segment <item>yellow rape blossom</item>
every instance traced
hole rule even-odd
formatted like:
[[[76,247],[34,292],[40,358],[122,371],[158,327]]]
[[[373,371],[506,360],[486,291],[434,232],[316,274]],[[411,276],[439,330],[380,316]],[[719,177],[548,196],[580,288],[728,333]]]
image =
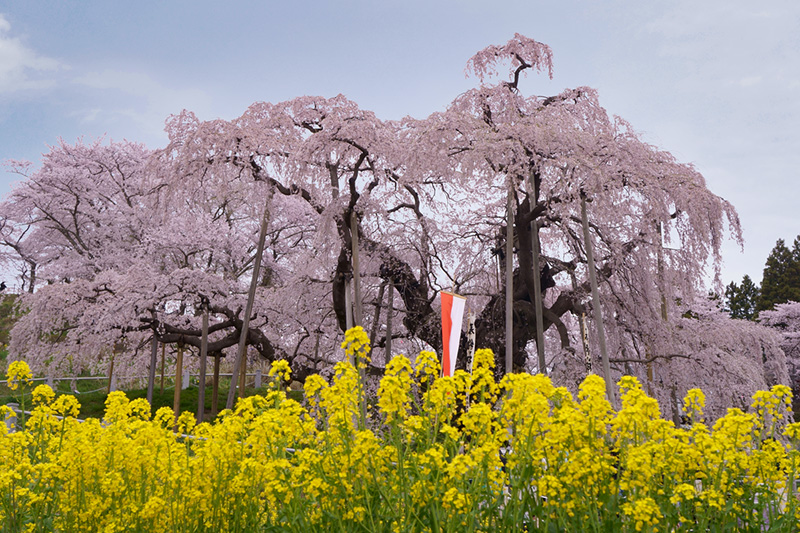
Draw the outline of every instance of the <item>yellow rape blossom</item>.
[[[436,377],[440,372],[439,360],[434,352],[423,350],[418,355],[415,361],[415,372],[417,378],[421,386],[429,385]]]
[[[621,506],[623,513],[629,517],[634,524],[634,529],[639,532],[651,526],[655,526],[663,516],[660,509],[656,503],[652,498],[646,497],[634,501],[630,503],[625,503]]]
[[[80,411],[80,404],[74,396],[68,395],[61,395],[54,401],[52,406],[54,411],[58,416],[67,417],[77,417]]]
[[[282,360],[274,361],[272,364],[269,371],[269,376],[277,376],[285,383],[289,383],[291,379],[291,368],[288,362],[281,359]]]
[[[410,361],[404,356],[400,355],[393,358],[386,368],[385,375],[381,381],[378,393],[378,405],[381,411],[386,416],[387,424],[396,420],[405,418],[411,401],[410,396],[412,383],[411,376],[412,371]]]
[[[52,402],[55,397],[55,393],[49,385],[44,384],[36,386],[32,393],[34,405],[48,405]]]
[[[405,356],[390,361],[371,408],[382,415],[365,424],[355,425],[365,387],[354,364],[338,363],[330,383],[318,375],[307,378],[303,404],[276,390],[239,400],[235,411],[224,410],[214,421],[196,425],[194,415],[161,408],[153,415],[145,399],[130,400],[120,391],[108,395],[104,420],[76,421],[80,405],[73,396],[57,396],[44,385],[34,389],[37,406],[24,429],[0,431],[0,522],[11,531],[386,531],[411,532],[622,531],[796,531],[800,510],[793,483],[800,473],[800,423],[787,424],[790,391],[778,388],[755,395],[751,413],[733,408],[710,428],[700,421],[704,401],[700,390],[689,391],[683,405],[695,420],[692,426],[679,428],[661,417],[657,404],[633,377],[620,380],[622,407],[616,412],[606,399],[603,379],[589,375],[575,395],[542,375],[512,374],[495,384],[491,351],[481,351],[473,375],[461,371],[452,377],[437,378],[438,362],[428,355],[418,357],[414,368]],[[351,348],[363,351],[363,339],[353,333]],[[283,364],[275,363],[273,375],[285,380]],[[10,410],[0,406],[0,417],[8,416]],[[783,442],[779,429],[795,446]]]
[[[33,379],[33,375],[27,363],[23,361],[14,361],[9,364],[6,374],[8,388],[16,391],[20,384],[25,385],[30,385]]]
[[[356,326],[347,330],[345,334],[345,339],[341,346],[345,350],[347,357],[352,357],[355,365],[359,368],[365,368],[370,361],[368,355],[371,350],[369,337],[361,326]]]
[[[703,409],[705,405],[705,396],[701,389],[694,388],[687,391],[686,395],[683,402],[682,410],[692,424],[695,423],[703,423]]]

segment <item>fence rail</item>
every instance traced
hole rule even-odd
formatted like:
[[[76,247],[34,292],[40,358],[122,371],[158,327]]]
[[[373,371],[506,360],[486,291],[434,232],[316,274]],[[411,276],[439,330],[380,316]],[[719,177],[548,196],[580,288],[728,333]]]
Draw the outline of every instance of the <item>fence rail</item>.
[[[80,394],[84,394],[95,391],[78,391],[76,385],[78,381],[103,381],[108,382],[109,376],[58,377],[54,377],[33,378],[34,383],[42,382],[54,388],[56,382],[68,382],[72,383],[71,389],[73,393]],[[129,385],[136,382],[147,384],[148,376],[121,376],[111,375],[110,391],[120,390],[119,381],[126,382],[129,386],[126,388],[133,388]],[[263,383],[263,373],[260,369],[255,372],[246,374],[247,383],[246,386],[252,385],[256,388],[260,388]],[[200,375],[186,371],[182,374],[181,388],[186,389],[192,386],[193,381],[199,383]],[[220,373],[218,377],[232,377],[232,373]],[[1,380],[0,385],[7,385],[8,380]],[[174,376],[166,376],[166,379],[174,381]],[[207,373],[206,379],[213,377]],[[101,387],[98,391],[108,387]]]

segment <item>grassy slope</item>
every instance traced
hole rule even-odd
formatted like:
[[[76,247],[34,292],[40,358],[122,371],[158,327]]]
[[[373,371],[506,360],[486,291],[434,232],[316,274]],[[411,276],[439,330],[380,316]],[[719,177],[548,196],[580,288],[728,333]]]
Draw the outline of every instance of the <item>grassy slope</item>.
[[[9,340],[9,333],[15,321],[14,310],[13,308],[16,301],[17,295],[11,294],[0,296],[0,361],[5,361],[7,354],[7,347]]]
[[[80,419],[89,417],[102,418],[107,395],[105,389],[97,391],[102,385],[99,381],[95,383],[80,382],[79,389],[85,390],[96,389],[85,393],[75,395],[81,404]],[[181,391],[180,411],[197,412],[199,391],[199,387],[193,386]],[[152,413],[162,407],[174,407],[174,388],[165,388],[162,393],[157,385],[153,397]],[[0,404],[5,404],[11,402],[19,403],[19,395],[4,386],[0,386]],[[227,383],[220,387],[218,404],[219,410],[224,409],[228,391]],[[124,391],[129,399],[146,398],[146,389],[134,389]],[[206,387],[205,406],[206,419],[210,419],[211,407],[211,386]],[[71,394],[69,382],[60,382],[56,389],[59,394]],[[247,389],[247,395],[260,394],[266,393],[266,386],[259,389]],[[287,396],[298,401],[302,401],[302,392],[290,391]],[[31,399],[29,390],[26,396],[26,409],[29,410]]]

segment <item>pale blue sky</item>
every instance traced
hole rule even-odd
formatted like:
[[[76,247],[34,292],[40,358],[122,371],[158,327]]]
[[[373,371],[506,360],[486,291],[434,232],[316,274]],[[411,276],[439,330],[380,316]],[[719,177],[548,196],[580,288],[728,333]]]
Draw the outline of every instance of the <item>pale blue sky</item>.
[[[738,0],[564,1],[361,1],[190,1],[6,0],[0,4],[0,159],[26,159],[36,162],[60,136],[72,143],[79,137],[135,140],[154,148],[164,145],[163,119],[185,107],[205,119],[234,117],[255,101],[279,101],[306,94],[333,96],[340,92],[383,118],[422,117],[441,109],[476,81],[464,79],[464,64],[473,53],[490,44],[502,44],[518,32],[552,46],[554,54],[554,81],[530,75],[521,86],[524,93],[547,95],[582,84],[597,88],[604,107],[632,123],[645,139],[695,165],[706,176],[710,190],[732,202],[739,211],[747,240],[744,255],[732,244],[725,246],[723,281],[739,280],[746,272],[759,281],[766,257],[778,238],[792,239],[800,233],[800,3],[793,0],[755,2]],[[9,192],[14,177],[0,169],[0,195]]]

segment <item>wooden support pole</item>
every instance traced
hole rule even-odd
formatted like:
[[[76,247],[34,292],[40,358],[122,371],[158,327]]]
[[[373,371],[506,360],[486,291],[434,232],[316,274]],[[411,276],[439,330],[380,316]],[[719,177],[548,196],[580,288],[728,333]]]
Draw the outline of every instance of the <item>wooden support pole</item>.
[[[219,382],[220,364],[221,354],[218,353],[214,358],[213,380],[212,385],[212,418],[216,417],[218,410],[218,402]]]
[[[158,343],[156,332],[154,329],[151,344],[150,363],[148,371],[147,400],[151,407],[152,408],[157,361]],[[151,311],[152,320],[156,321],[156,315],[155,311]]]
[[[606,384],[607,398],[614,408],[616,405],[616,397],[614,385],[611,377],[610,366],[608,357],[602,312],[597,280],[586,206],[586,199],[585,194],[581,193],[581,212],[583,229],[587,260],[587,269],[589,274],[592,296],[592,303],[601,355],[604,377]]]
[[[547,376],[544,340],[543,313],[543,308],[541,284],[540,250],[539,225],[537,220],[532,220],[530,224],[531,232],[532,266],[533,270],[534,292],[534,303],[536,330],[536,341],[539,372]],[[529,202],[531,211],[535,208],[538,201],[538,193],[536,186],[533,168],[529,175]]]
[[[355,209],[351,210],[351,229],[352,251],[353,287],[353,301],[354,326],[363,326],[363,318],[361,292],[360,275],[359,244],[358,224]]]
[[[208,341],[209,313],[208,304],[208,300],[203,298],[202,306],[203,308],[202,322],[201,341],[200,366],[200,372],[198,398],[198,410],[197,419],[198,423],[202,423],[204,419],[205,405],[206,374]]]
[[[345,305],[346,325],[346,329],[351,329],[354,325],[353,314],[353,310],[351,290],[351,281],[349,278],[345,278]]]
[[[165,358],[166,344],[162,344],[161,363],[160,374],[161,372],[160,387],[160,391],[163,395],[164,390],[165,374]]]
[[[109,365],[108,377],[107,396],[113,389],[112,385],[113,381],[114,361],[116,353],[116,344],[112,352]]]
[[[532,249],[534,289],[534,303],[536,322],[536,339],[539,373],[546,375],[548,374],[546,366],[544,338],[543,315],[543,306],[541,286],[540,252],[539,227],[538,222],[534,220],[531,224],[532,230]]]
[[[264,247],[269,220],[269,209],[273,191],[270,189],[262,217],[256,253],[254,260],[253,272],[250,285],[237,352],[232,372],[231,383],[228,393],[226,408],[231,410],[234,405],[237,379],[245,356],[246,343],[249,330],[249,322],[252,311]]]
[[[502,267],[500,255],[497,253],[497,259],[494,263],[493,267],[495,272],[496,290],[499,294],[501,288],[501,284],[500,280]]]
[[[358,223],[355,208],[351,212],[351,230],[352,252],[353,288],[353,318],[354,326],[363,326],[362,300],[361,295],[359,249]],[[364,394],[365,380],[365,369],[360,366],[355,360],[354,362],[358,367],[359,377],[361,385],[360,400],[360,405],[361,415],[359,423],[360,430],[364,428],[366,424],[366,395]]]
[[[663,234],[662,226],[660,222],[656,222],[656,227],[659,240],[657,251],[657,270],[659,281],[661,285],[661,304],[660,308],[663,322],[668,320],[667,307],[666,282],[665,277],[664,257]]]
[[[674,426],[677,428],[681,427],[682,420],[681,419],[680,405],[678,400],[677,391],[677,386],[673,383],[671,390],[670,402],[672,406],[672,418]]]
[[[657,263],[658,283],[660,284],[661,312],[662,320],[666,322],[668,319],[667,311],[666,288],[666,284],[664,276],[664,251],[662,226],[660,222],[656,221],[655,223],[657,234],[659,238],[657,249]],[[653,353],[648,353],[648,361],[646,365],[647,387],[648,394],[653,395],[654,391],[654,383],[655,379],[654,366],[654,362],[651,357]],[[647,351],[652,352],[649,346]]]
[[[590,350],[588,333],[588,329],[586,321],[586,314],[584,310],[581,310],[578,316],[580,333],[584,356],[584,362],[587,374],[592,374],[593,370],[593,364]],[[577,292],[578,285],[574,269],[570,269],[569,272],[573,290]]]
[[[246,354],[242,361],[241,367],[241,371],[239,377],[239,393],[238,391],[239,398],[243,398],[246,396],[245,391],[246,387],[247,365],[247,359]]]
[[[183,371],[183,352],[184,348],[182,344],[179,343],[177,349],[175,373],[174,400],[174,412],[175,428],[177,431],[177,421],[180,414],[180,405],[181,387]]]
[[[382,282],[379,287],[379,290],[377,298],[375,302],[375,310],[370,336],[370,341],[372,346],[375,346],[377,342],[377,336],[379,331],[380,317],[381,309],[386,286],[386,282]]]
[[[507,210],[506,259],[506,266],[505,323],[505,371],[507,375],[513,372],[513,206],[513,192],[509,185],[507,205]]]
[[[353,308],[352,302],[351,287],[351,281],[348,277],[345,280],[345,307],[346,329],[348,330],[354,327]],[[353,356],[349,354],[348,360],[351,364],[355,365],[355,361]]]
[[[313,359],[313,369],[317,369],[319,358],[319,351],[320,339],[322,332],[319,325],[316,330],[315,344],[314,348]]]
[[[393,310],[394,288],[394,284],[392,279],[390,279],[389,283],[386,326],[387,325],[385,349],[385,366],[388,366],[392,356],[392,328]]]

